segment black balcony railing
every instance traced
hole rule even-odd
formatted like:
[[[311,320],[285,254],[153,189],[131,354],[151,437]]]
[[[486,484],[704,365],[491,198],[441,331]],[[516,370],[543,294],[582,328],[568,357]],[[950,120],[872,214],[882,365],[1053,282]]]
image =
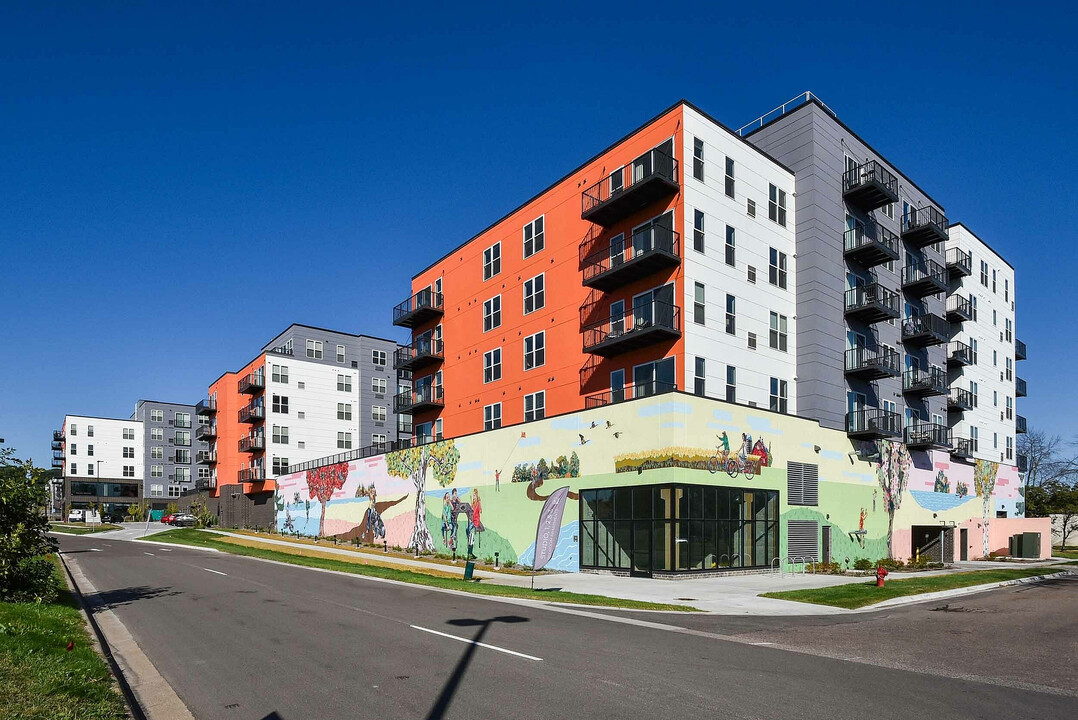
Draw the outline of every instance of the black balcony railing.
[[[1021,378],[1016,376],[1015,381],[1015,393],[1016,397],[1027,397],[1027,384],[1025,380]]]
[[[948,248],[945,255],[946,263],[951,279],[954,279],[969,276],[972,272],[972,258],[971,253],[958,248]]]
[[[595,408],[622,402],[677,391],[677,383],[652,381],[610,390],[585,397],[585,409]]]
[[[902,279],[902,286],[904,291],[913,296],[918,298],[939,293],[946,292],[948,279],[946,269],[938,263],[930,259],[926,259],[921,262],[909,263],[903,268]]]
[[[196,464],[206,464],[204,465],[215,464],[217,461],[217,455],[216,451],[198,451],[196,454]]]
[[[902,434],[902,418],[898,413],[876,408],[867,408],[860,410],[848,412],[846,417],[847,436],[862,439],[887,438],[898,437]]]
[[[255,423],[264,420],[265,414],[264,404],[260,403],[253,403],[246,406],[238,411],[238,421],[242,423]]]
[[[374,444],[349,451],[289,466],[288,473],[295,473],[326,466],[380,455],[411,447],[415,444],[410,438],[400,440]]]
[[[962,458],[971,458],[978,447],[976,439],[961,437],[952,437],[952,442],[950,454],[955,457]]]
[[[199,425],[196,429],[195,434],[196,439],[210,439],[216,437],[217,431],[215,422],[203,425]]]
[[[264,481],[266,478],[265,469],[261,467],[240,469],[237,474],[237,479],[239,483],[247,483]]]
[[[878,225],[865,227],[860,225],[854,228],[846,230],[844,234],[844,254],[846,258],[855,260],[866,267],[873,267],[887,262],[896,261],[900,258],[900,242],[898,236],[890,230]]]
[[[961,367],[973,364],[973,352],[971,346],[961,341],[954,340],[948,343],[948,347],[947,362],[948,366]]]
[[[1025,360],[1027,357],[1027,352],[1026,345],[1022,340],[1015,339],[1015,360]]]
[[[1016,467],[1020,473],[1026,473],[1028,470],[1028,456],[1022,453],[1016,453]]]
[[[843,196],[846,201],[857,206],[866,212],[897,201],[899,197],[898,192],[898,184],[896,176],[875,160],[871,160],[844,172],[842,178]]]
[[[416,339],[409,345],[399,347],[394,354],[394,369],[401,370],[415,371],[432,364],[442,361],[444,358],[443,341],[432,337],[428,333]]]
[[[51,449],[54,451],[60,451],[64,449],[64,444],[62,441],[58,441],[54,440],[51,444]]]
[[[931,396],[947,394],[947,378],[941,368],[931,367],[927,369],[912,369],[906,370],[903,376],[903,392],[910,395],[921,396]]]
[[[930,206],[922,208],[911,208],[902,218],[902,239],[915,247],[922,247],[946,241],[948,237],[948,222],[946,217],[936,208]]]
[[[265,377],[262,371],[252,373],[248,374],[239,380],[238,385],[238,392],[246,394],[256,394],[265,388]]]
[[[268,352],[279,355],[288,356],[293,356],[294,352],[293,347],[289,345],[284,345],[275,347],[269,349]]]
[[[675,305],[654,301],[583,328],[583,351],[606,357],[642,347],[675,339],[681,337],[680,318],[680,309]]]
[[[951,432],[949,428],[943,425],[935,423],[919,422],[907,426],[904,431],[904,441],[908,447],[920,449],[941,448],[947,448],[951,446]]]
[[[676,194],[679,190],[678,162],[675,158],[657,149],[653,149],[583,191],[581,218],[606,227],[624,218],[659,200]]]
[[[433,409],[444,407],[444,394],[442,385],[423,385],[401,393],[394,397],[394,412],[399,413],[417,413]]]
[[[216,413],[217,408],[216,399],[214,398],[208,398],[199,401],[195,407],[196,414],[203,415],[212,415]]]
[[[265,439],[264,435],[249,435],[240,438],[238,442],[238,450],[241,452],[257,452],[265,449]]]
[[[669,228],[658,225],[651,225],[633,232],[630,243],[620,235],[599,251],[591,254],[583,260],[583,285],[605,291],[609,291],[625,284],[645,277],[661,270],[677,267],[681,263],[680,234]]]
[[[1028,432],[1027,420],[1024,416],[1016,414],[1015,417],[1015,425],[1016,433],[1020,434],[1024,434]]]
[[[946,308],[947,318],[949,321],[957,323],[967,321],[972,319],[972,303],[970,298],[955,294],[947,297]]]
[[[64,464],[64,460],[59,458],[54,457],[51,461],[51,468],[63,468]]]
[[[393,312],[393,324],[398,326],[409,327],[420,325],[443,314],[443,293],[433,291],[430,287],[418,292],[405,301],[395,306]]]
[[[62,460],[65,458],[65,450],[53,450],[52,457],[53,455],[53,459],[57,459]]]
[[[974,399],[972,393],[968,390],[961,388],[951,388],[948,393],[948,409],[960,411],[971,410],[974,406]]]
[[[858,319],[871,323],[899,317],[899,300],[898,293],[875,283],[866,285],[855,287],[846,291],[845,296],[845,313],[847,317]]]
[[[897,377],[900,372],[900,361],[898,353],[894,350],[886,348],[875,351],[860,347],[845,350],[845,372],[847,376],[859,377],[866,380],[871,380],[889,377]]]
[[[60,430],[54,430],[53,433],[53,441],[60,441],[64,440],[64,431]]]
[[[925,314],[905,319],[902,323],[902,340],[906,343],[919,346],[928,346],[941,344],[948,341],[950,333],[950,324],[944,319],[934,314]]]

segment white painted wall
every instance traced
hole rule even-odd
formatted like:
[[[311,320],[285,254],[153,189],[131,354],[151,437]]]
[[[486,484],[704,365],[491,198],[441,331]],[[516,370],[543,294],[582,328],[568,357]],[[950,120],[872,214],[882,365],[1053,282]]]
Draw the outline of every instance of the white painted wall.
[[[73,415],[67,415],[64,422],[65,440],[65,476],[80,480],[91,481],[100,479],[142,483],[144,478],[144,448],[142,422],[135,420],[108,419]],[[123,458],[123,451],[125,447],[134,449],[134,458]],[[134,476],[124,477],[123,466],[134,467]],[[133,431],[134,439],[123,439],[124,428]],[[93,464],[93,475],[88,471]]]

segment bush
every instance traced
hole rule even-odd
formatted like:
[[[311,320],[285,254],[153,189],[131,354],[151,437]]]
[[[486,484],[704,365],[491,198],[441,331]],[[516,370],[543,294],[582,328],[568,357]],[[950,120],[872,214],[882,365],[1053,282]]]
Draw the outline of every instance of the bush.
[[[853,567],[854,569],[860,571],[869,571],[874,569],[874,564],[867,558],[859,557],[854,560]]]
[[[51,565],[45,556],[57,549],[57,542],[48,536],[49,522],[43,510],[50,502],[48,484],[52,474],[29,463],[15,460],[11,449],[1,449],[0,454],[0,599],[18,599],[25,600],[50,599],[55,596],[56,588]]]
[[[807,564],[806,571],[821,574],[839,574],[843,572],[841,565],[837,562],[831,562],[827,563],[821,562],[816,562]]]
[[[58,586],[53,564],[45,555],[21,559],[17,564],[14,579],[14,585],[5,590],[5,599],[11,602],[22,602],[49,603],[56,599],[58,592]]]
[[[881,566],[889,571],[900,570],[904,569],[906,566],[903,561],[891,558],[882,558],[877,562],[877,566]]]

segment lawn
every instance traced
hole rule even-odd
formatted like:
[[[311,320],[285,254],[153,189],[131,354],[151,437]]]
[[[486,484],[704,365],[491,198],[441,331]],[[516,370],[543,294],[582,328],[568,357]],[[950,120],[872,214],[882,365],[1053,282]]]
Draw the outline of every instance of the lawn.
[[[628,609],[694,612],[695,608],[685,605],[654,603],[553,590],[532,590],[522,587],[463,581],[459,575],[451,575],[434,570],[423,572],[402,569],[366,562],[362,559],[338,559],[316,551],[273,549],[231,542],[212,532],[190,529],[173,529],[153,536],[154,542],[166,542],[215,549],[233,554],[273,560],[286,563],[399,581],[483,595]]]
[[[92,525],[86,524],[66,524],[50,523],[50,532],[56,532],[75,535],[82,535],[100,532],[104,532],[123,529],[120,525],[107,524],[109,523]]]
[[[0,718],[17,718],[27,720],[107,720],[127,718],[125,704],[106,663],[96,652],[74,599],[66,587],[58,561],[54,556],[58,579],[62,589],[59,598],[53,604],[13,603],[0,602]],[[73,650],[67,651],[68,642],[73,642]]]
[[[1057,547],[1053,549],[1052,555],[1053,557],[1064,558],[1072,560],[1078,560],[1078,549],[1073,548],[1065,550],[1062,550]]]
[[[1061,572],[1059,568],[1042,568],[1000,569],[976,571],[907,579],[887,581],[884,588],[877,588],[874,580],[864,583],[856,583],[824,588],[763,593],[763,597],[826,605],[849,609],[860,608],[894,598],[1018,579]]]

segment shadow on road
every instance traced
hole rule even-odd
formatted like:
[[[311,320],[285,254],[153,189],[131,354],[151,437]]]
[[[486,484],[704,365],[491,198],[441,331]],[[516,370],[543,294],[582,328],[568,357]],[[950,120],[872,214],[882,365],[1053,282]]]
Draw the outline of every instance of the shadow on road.
[[[476,649],[490,627],[493,623],[516,623],[529,622],[528,618],[517,616],[499,616],[484,620],[470,618],[449,620],[448,624],[458,627],[480,627],[478,632],[459,661],[427,717],[427,720],[438,720],[445,717],[454,696],[467,670]]]
[[[110,609],[126,605],[136,601],[177,595],[181,594],[169,587],[138,586],[105,591],[99,591],[85,596],[86,601],[94,609]]]

